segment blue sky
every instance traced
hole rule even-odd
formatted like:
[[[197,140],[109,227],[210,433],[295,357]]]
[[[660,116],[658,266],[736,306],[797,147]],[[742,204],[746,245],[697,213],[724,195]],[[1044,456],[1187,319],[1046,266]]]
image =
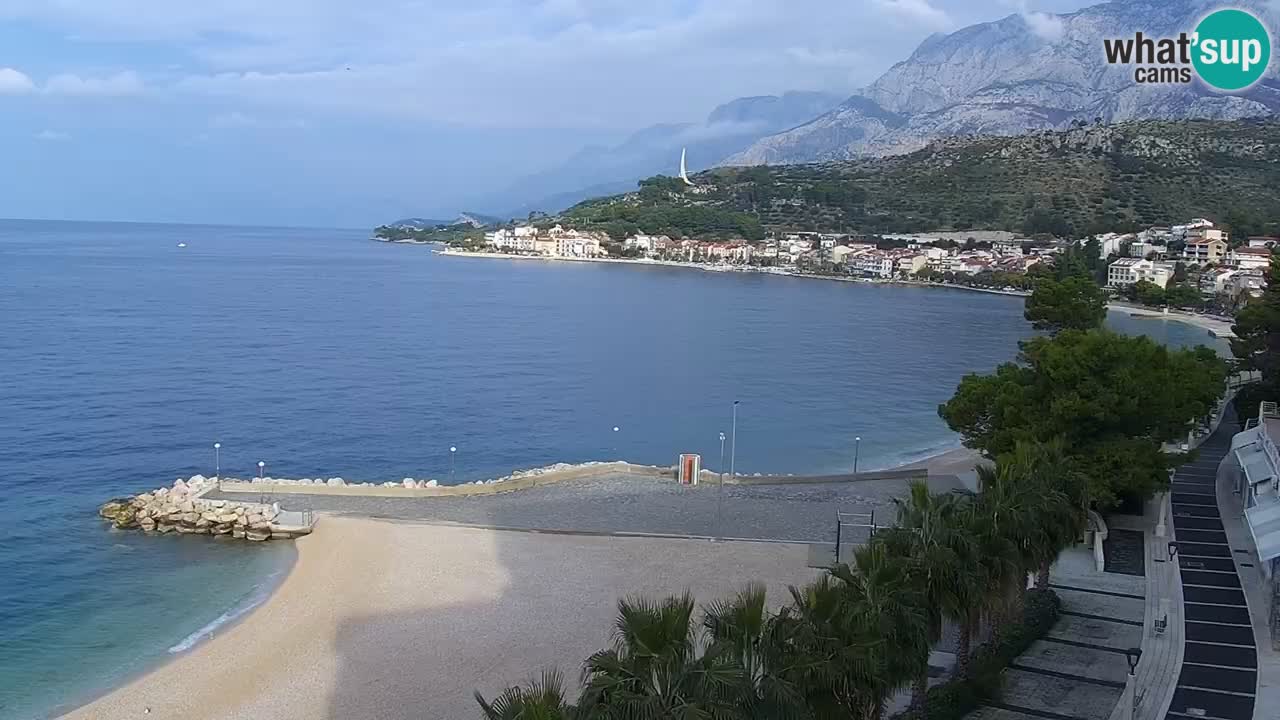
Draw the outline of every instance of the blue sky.
[[[648,124],[697,120],[716,105],[736,97],[806,89],[851,92],[906,56],[924,36],[1015,13],[1062,12],[1090,4],[1077,0],[594,0],[199,0],[0,0],[0,217],[247,223],[361,227],[408,215],[449,215],[510,180],[546,167],[586,144],[615,141]]]

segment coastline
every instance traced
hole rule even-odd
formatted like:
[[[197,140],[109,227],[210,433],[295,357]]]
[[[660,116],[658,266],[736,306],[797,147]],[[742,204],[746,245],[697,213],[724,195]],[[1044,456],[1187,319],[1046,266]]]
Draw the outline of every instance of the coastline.
[[[459,257],[559,262],[599,263],[682,268],[715,273],[751,273],[819,280],[895,286],[939,288],[1026,298],[1030,292],[993,288],[982,288],[956,284],[927,282],[894,279],[855,278],[762,267],[725,265],[710,265],[705,263],[629,258],[594,258],[550,257],[504,253],[473,252],[447,248],[443,250],[435,250],[435,254]],[[1165,311],[1117,302],[1108,302],[1107,310],[1126,313],[1135,318],[1161,319],[1179,322],[1209,331],[1213,336],[1222,339],[1234,337],[1231,331],[1232,322],[1177,310]],[[415,242],[381,241],[402,244],[429,244]]]
[[[229,607],[222,608],[218,616],[191,632],[175,643],[170,644],[151,661],[110,683],[66,699],[47,711],[53,714],[41,717],[60,718],[76,716],[79,712],[140,682],[145,682],[159,672],[196,652],[209,642],[235,629],[256,613],[260,608],[269,603],[292,574],[298,563],[300,553],[283,542],[275,545],[289,550],[275,566],[258,580],[240,600]]]
[[[419,536],[430,536],[432,544],[442,541],[434,536],[447,530],[411,521],[326,515],[312,535],[294,541],[296,552],[279,578],[247,605],[230,608],[214,621],[172,647],[176,648],[195,640],[152,667],[130,677],[124,684],[95,695],[59,717],[75,720],[134,717],[145,708],[160,717],[225,718],[228,702],[261,715],[304,718],[326,716],[321,708],[306,714],[275,704],[280,697],[268,698],[272,683],[288,682],[292,657],[332,657],[332,646],[316,645],[320,639],[332,640],[344,617],[366,608],[364,588],[377,586],[390,576],[403,577],[403,558],[388,555],[388,548],[419,541]],[[933,476],[959,476],[971,471],[981,456],[961,446],[889,469],[893,471],[926,470]],[[473,540],[492,543],[492,534],[506,532],[462,526],[451,530],[473,533]],[[747,550],[766,569],[774,563],[767,550]],[[202,686],[177,693],[191,677],[201,677]],[[578,661],[595,647],[565,655]],[[666,543],[702,543],[706,541],[671,539]],[[310,646],[312,650],[289,652],[288,647]],[[801,545],[781,544],[802,555]],[[503,682],[517,682],[524,674],[508,676]],[[536,672],[538,666],[529,666],[521,672]],[[319,596],[326,600],[320,607],[314,600]],[[487,690],[491,694],[502,688],[500,684]],[[737,589],[726,585],[723,594]]]
[[[1133,317],[1143,319],[1161,319],[1179,322],[1209,331],[1212,336],[1223,340],[1235,337],[1232,331],[1232,322],[1208,316],[1175,310],[1165,312],[1156,309],[1116,302],[1112,302],[1107,305],[1108,310],[1125,313]]]

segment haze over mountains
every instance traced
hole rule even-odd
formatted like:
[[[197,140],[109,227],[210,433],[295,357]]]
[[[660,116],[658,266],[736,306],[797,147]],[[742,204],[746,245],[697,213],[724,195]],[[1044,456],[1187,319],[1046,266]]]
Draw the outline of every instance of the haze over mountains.
[[[844,99],[837,95],[819,92],[790,92],[779,96],[759,96],[739,98],[717,107],[702,122],[655,125],[636,132],[615,147],[589,146],[570,157],[561,165],[521,179],[494,196],[483,201],[483,205],[502,215],[519,218],[532,210],[557,211],[591,197],[634,189],[637,180],[659,174],[675,174],[681,149],[688,148],[688,164],[690,172],[715,166],[728,157],[746,149],[760,138],[792,128],[836,107]]]
[[[640,131],[616,147],[587,147],[556,168],[528,177],[481,203],[482,208],[517,218],[532,210],[557,211],[585,198],[632,190],[637,180],[660,173],[674,175],[681,147],[688,146],[690,171],[721,165],[791,164],[900,154],[917,150],[934,138],[967,134],[1014,135],[1033,130],[1066,128],[1078,120],[1112,122],[1149,119],[1234,119],[1272,115],[1280,108],[1280,88],[1275,59],[1265,79],[1244,95],[1220,95],[1200,85],[1141,85],[1134,82],[1131,68],[1107,66],[1103,53],[1103,38],[1131,36],[1137,30],[1159,38],[1191,30],[1204,14],[1222,5],[1211,0],[1116,0],[1064,15],[1018,14],[927,38],[908,58],[896,64],[872,84],[843,101],[829,94],[809,92],[736,99],[717,108],[701,123],[653,126]],[[1243,0],[1233,5],[1254,11],[1271,27],[1280,27],[1280,8],[1266,0]]]

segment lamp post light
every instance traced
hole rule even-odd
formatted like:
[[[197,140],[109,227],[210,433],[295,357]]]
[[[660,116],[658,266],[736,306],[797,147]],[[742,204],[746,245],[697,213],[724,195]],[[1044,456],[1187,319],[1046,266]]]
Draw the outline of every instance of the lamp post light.
[[[732,405],[732,422],[730,444],[730,479],[736,479],[736,471],[735,467],[736,459],[736,420],[739,401],[735,400]]]
[[[221,445],[220,442],[216,442],[212,445],[215,451],[215,478],[219,490],[221,489],[220,468],[220,449]]]
[[[450,446],[450,484],[453,484],[455,476],[456,464],[456,453],[457,449],[456,446]]]
[[[265,461],[258,461],[259,476],[258,474],[259,479],[263,479],[265,476]]]
[[[853,471],[856,476],[858,471],[858,467],[860,450],[860,443],[861,439],[860,436],[855,436],[855,454]]]
[[[722,514],[724,483],[725,478],[724,473],[724,459],[726,435],[723,431],[719,433],[720,449],[719,477],[716,516],[716,534],[717,538],[722,538],[723,534],[722,527]]]
[[[620,460],[621,458],[616,457],[618,453],[618,444],[617,440],[620,429],[617,425],[612,427],[613,437],[613,452],[615,456],[615,460]]]
[[[1123,720],[1131,720],[1135,717],[1138,703],[1138,697],[1136,691],[1136,668],[1142,656],[1142,650],[1138,647],[1132,647],[1123,651],[1128,665],[1128,669],[1122,702]]]

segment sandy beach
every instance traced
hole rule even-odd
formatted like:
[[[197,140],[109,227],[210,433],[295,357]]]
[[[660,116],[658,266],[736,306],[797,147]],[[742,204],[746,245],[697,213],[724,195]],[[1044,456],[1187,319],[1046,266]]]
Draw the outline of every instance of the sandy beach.
[[[639,592],[652,596],[691,590],[701,602],[728,595],[752,578],[767,583],[771,596],[782,602],[786,585],[807,582],[817,572],[807,567],[805,544],[579,536],[502,531],[330,516],[322,519],[315,533],[297,542],[299,554],[295,567],[273,596],[245,620],[137,681],[65,716],[77,720],[274,718],[279,720],[477,718],[473,690],[491,695],[548,667],[559,667],[569,681],[577,681],[581,660],[609,643],[618,597]]]
[[[1220,338],[1229,338],[1234,337],[1232,330],[1233,322],[1203,315],[1172,310],[1165,314],[1162,310],[1117,303],[1108,303],[1108,310],[1125,313],[1133,317],[1180,322],[1207,330]]]

